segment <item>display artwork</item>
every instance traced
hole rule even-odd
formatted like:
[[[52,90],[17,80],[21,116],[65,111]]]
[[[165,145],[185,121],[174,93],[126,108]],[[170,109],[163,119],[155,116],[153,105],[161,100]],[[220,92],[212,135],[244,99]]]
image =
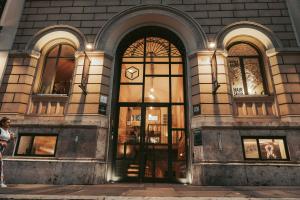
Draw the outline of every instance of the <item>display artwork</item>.
[[[272,139],[266,138],[243,138],[244,155],[246,159],[251,159],[272,160],[285,160],[288,158],[284,141],[284,139],[280,138],[270,138]]]
[[[256,139],[244,139],[243,141],[244,145],[245,157],[250,159],[253,158],[257,158],[258,160],[259,156],[258,149]]]
[[[261,154],[262,159],[286,159],[285,151],[284,149],[283,142],[281,146],[280,147],[280,143],[278,140],[272,139],[259,139],[259,143]],[[282,141],[281,139],[280,141]]]

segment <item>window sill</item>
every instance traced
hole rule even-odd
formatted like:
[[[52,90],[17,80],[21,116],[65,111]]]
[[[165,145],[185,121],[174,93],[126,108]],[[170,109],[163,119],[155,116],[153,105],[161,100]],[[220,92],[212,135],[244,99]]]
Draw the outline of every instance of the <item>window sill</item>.
[[[247,118],[251,117],[262,118],[277,118],[277,111],[276,107],[274,103],[274,96],[262,95],[243,95],[241,96],[234,96],[233,99],[233,105],[234,113],[235,117]]]
[[[233,96],[233,100],[236,102],[273,102],[274,100],[274,96],[264,95],[235,95],[237,96]]]
[[[69,98],[70,97],[65,94],[36,94],[31,96],[31,100],[30,107],[28,113],[28,115],[36,115],[41,116],[39,115],[50,116],[59,116],[64,115],[66,106]]]

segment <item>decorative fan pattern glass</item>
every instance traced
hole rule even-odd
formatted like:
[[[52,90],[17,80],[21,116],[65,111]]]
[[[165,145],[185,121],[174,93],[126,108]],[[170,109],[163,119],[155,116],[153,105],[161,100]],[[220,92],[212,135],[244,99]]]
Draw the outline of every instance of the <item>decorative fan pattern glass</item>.
[[[177,57],[181,56],[180,51],[172,44],[169,41],[162,38],[156,37],[148,37],[146,38],[140,39],[136,41],[128,47],[123,55],[123,57],[144,57],[144,52],[146,57],[167,57],[171,56],[173,57]]]

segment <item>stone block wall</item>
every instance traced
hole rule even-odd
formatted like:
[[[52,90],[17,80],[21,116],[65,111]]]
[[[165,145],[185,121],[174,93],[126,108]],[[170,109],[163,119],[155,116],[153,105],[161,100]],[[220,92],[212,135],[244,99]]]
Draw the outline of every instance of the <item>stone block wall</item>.
[[[296,46],[296,41],[291,22],[289,17],[285,0],[261,0],[258,2],[255,0],[241,0],[237,1],[227,0],[27,0],[25,5],[24,10],[13,48],[23,50],[27,42],[35,33],[44,28],[52,25],[63,24],[72,26],[78,28],[87,38],[88,42],[94,42],[95,37],[100,30],[112,17],[125,10],[137,5],[144,5],[157,4],[170,6],[183,11],[195,19],[207,35],[210,42],[214,39],[221,29],[230,24],[241,21],[249,21],[258,23],[264,25],[274,31],[281,40],[285,47],[289,47]]]
[[[199,52],[195,57],[191,59],[190,65],[191,77],[192,105],[200,104],[201,115],[232,115],[232,104],[230,90],[229,80],[227,74],[224,61],[225,61],[225,57],[221,54],[218,53],[217,57],[218,69],[218,82],[220,87],[217,90],[216,95],[213,94],[213,90],[211,64],[211,59],[213,52]]]
[[[280,115],[284,116],[289,115],[300,115],[300,54],[293,52],[286,52],[284,53],[280,53],[271,57],[270,59],[271,69],[275,87],[275,89],[279,106]]]
[[[32,58],[24,54],[19,54],[21,55],[16,54],[9,57],[6,69],[1,86],[0,91],[1,112],[7,113],[22,114],[26,113],[27,106],[29,102],[29,97],[31,93],[32,87],[33,82],[35,74],[35,70],[37,62],[37,58]]]
[[[110,74],[111,72],[110,67],[111,60],[101,52],[95,53],[91,53],[87,52],[87,56],[88,56],[91,62],[89,70],[87,88],[87,95],[84,95],[81,88],[79,86],[81,83],[85,54],[82,54],[77,57],[77,65],[74,79],[74,83],[72,86],[72,91],[70,95],[70,99],[68,109],[68,114],[98,114],[99,105],[100,99],[100,95],[109,96]]]

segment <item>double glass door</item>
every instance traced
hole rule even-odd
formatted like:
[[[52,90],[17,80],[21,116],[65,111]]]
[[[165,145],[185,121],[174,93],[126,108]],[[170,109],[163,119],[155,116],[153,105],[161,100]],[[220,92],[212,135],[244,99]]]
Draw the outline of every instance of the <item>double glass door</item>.
[[[123,179],[145,181],[164,181],[175,180],[185,178],[186,168],[186,155],[185,134],[183,130],[172,130],[169,124],[169,114],[171,111],[171,107],[167,106],[152,105],[147,106],[135,107],[120,107],[119,112],[119,120],[117,146],[116,173],[117,176]]]

